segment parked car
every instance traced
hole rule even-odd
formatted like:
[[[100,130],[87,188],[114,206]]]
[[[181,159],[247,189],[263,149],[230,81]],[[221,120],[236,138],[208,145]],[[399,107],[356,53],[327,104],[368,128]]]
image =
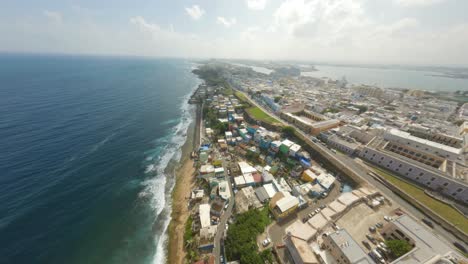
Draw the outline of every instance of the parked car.
[[[370,226],[372,227],[369,227],[369,231],[372,233],[375,233],[376,232],[376,228],[374,226]]]
[[[379,246],[380,246],[386,249],[388,248],[386,244],[383,242],[379,242]]]
[[[320,205],[320,207],[318,208],[322,209],[326,208],[326,205]]]
[[[434,224],[430,221],[427,219],[423,218],[422,221],[424,223],[429,226],[429,227],[434,228]]]
[[[393,220],[392,219],[392,217],[386,215],[385,217],[384,215],[384,220],[389,221]]]
[[[262,244],[264,247],[268,246],[271,242],[270,238],[265,238],[267,239],[263,240]]]
[[[377,229],[378,228],[382,228],[383,227],[383,223],[380,222],[375,225]]]
[[[371,245],[366,241],[364,241],[366,240],[362,241],[362,243],[369,251],[371,249]]]

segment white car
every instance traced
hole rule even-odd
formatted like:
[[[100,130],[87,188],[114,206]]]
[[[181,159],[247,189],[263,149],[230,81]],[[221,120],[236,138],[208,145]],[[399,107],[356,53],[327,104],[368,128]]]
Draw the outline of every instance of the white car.
[[[384,220],[389,221],[393,220],[392,219],[392,217],[388,216],[384,216]]]
[[[263,240],[262,244],[264,247],[268,246],[271,242],[270,238],[265,238],[267,239]]]

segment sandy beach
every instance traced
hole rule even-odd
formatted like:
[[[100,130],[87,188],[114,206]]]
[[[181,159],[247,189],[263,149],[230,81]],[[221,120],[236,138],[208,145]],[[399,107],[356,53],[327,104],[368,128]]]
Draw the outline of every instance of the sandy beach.
[[[167,250],[167,263],[175,264],[184,263],[186,252],[184,246],[184,234],[185,224],[189,216],[189,212],[187,206],[191,192],[195,179],[194,175],[195,171],[194,165],[194,161],[190,159],[190,155],[194,148],[198,143],[199,116],[197,116],[194,123],[189,128],[187,133],[188,137],[183,147],[182,157],[180,162],[176,169],[175,175],[176,179],[176,183],[173,190],[172,197],[172,205],[171,222],[168,229],[169,238]]]

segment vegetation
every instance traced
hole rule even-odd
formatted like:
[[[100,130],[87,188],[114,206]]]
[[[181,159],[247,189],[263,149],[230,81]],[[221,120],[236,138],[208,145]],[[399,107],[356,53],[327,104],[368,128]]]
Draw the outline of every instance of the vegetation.
[[[281,96],[277,96],[275,97],[274,98],[274,102],[277,103],[281,100],[282,97]]]
[[[245,103],[248,103],[248,100],[244,94],[238,91],[235,91],[234,95],[241,101]]]
[[[431,197],[426,194],[423,189],[415,185],[403,180],[398,177],[393,175],[385,170],[372,166],[376,172],[387,180],[391,183],[396,186],[410,195],[416,200],[423,204],[438,214],[449,222],[456,226],[465,232],[468,232],[468,222],[464,216],[458,211],[449,205]]]
[[[192,71],[195,74],[205,81],[206,84],[210,86],[219,86],[227,88],[230,88],[230,86],[226,81],[221,72],[219,68],[212,67],[208,66],[203,66],[199,68]]]
[[[274,123],[278,123],[278,120],[274,118],[268,114],[264,112],[264,111],[257,107],[251,107],[246,109],[246,110],[251,116],[251,117],[257,120],[272,124]]]
[[[218,120],[216,110],[207,106],[205,106],[203,110],[203,115],[204,119],[207,123],[208,127],[210,127],[214,130],[216,134],[222,134],[226,131],[228,130],[228,123],[223,123]]]
[[[190,216],[187,220],[186,225],[185,223],[184,240],[184,245],[187,251],[187,257],[191,263],[192,262],[195,261],[198,257],[198,251],[196,247],[196,244],[194,240],[194,233],[192,229],[193,218]]]
[[[322,114],[329,113],[336,113],[340,112],[340,110],[336,108],[328,108],[324,110],[323,109]]]
[[[296,131],[294,127],[288,126],[286,126],[282,128],[282,132],[284,137],[290,138],[294,136]]]
[[[390,248],[391,253],[394,258],[398,258],[402,256],[408,252],[412,249],[411,245],[405,240],[389,240],[384,243],[388,246],[389,250]]]
[[[357,114],[359,115],[367,111],[368,109],[368,107],[366,106],[356,105],[355,107],[359,109],[358,113]]]
[[[249,210],[248,212],[238,215],[236,222],[229,227],[226,242],[226,251],[227,259],[231,261],[234,260],[240,260],[241,263],[257,264],[272,263],[271,252],[263,253],[258,254],[258,249],[256,241],[256,237],[263,232],[265,228],[271,221],[269,217],[269,212],[267,206],[261,210]]]
[[[260,164],[261,162],[259,156],[260,158],[260,154],[255,152],[249,151],[247,151],[246,155],[246,159],[250,162],[256,164]]]

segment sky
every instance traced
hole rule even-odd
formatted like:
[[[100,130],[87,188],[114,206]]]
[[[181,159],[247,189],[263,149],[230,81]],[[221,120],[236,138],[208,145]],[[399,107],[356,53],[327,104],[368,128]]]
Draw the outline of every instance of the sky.
[[[296,60],[321,62],[434,65],[468,65],[468,0],[219,0],[174,0],[170,1],[152,0],[41,0],[6,0],[0,2],[0,51],[10,52],[61,53],[197,58],[229,58],[276,60]]]

